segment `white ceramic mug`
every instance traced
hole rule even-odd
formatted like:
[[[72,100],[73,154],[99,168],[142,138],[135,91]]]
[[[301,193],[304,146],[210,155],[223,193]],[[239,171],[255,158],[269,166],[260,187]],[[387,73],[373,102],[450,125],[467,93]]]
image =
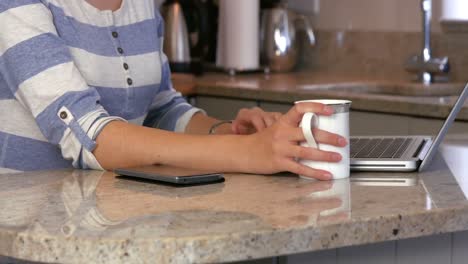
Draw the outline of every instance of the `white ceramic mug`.
[[[345,100],[326,100],[314,100],[298,101],[297,103],[311,102],[316,103],[321,103],[331,107],[334,109],[334,113],[329,116],[318,115],[311,112],[304,114],[300,126],[307,141],[301,143],[301,146],[311,147],[326,151],[335,152],[341,154],[342,158],[341,162],[327,162],[307,160],[300,160],[301,163],[312,168],[323,170],[330,172],[334,179],[339,179],[348,178],[350,174],[350,159],[349,136],[349,112],[351,101]],[[315,128],[337,134],[347,139],[348,145],[344,147],[338,147],[326,144],[317,143],[313,135],[312,129]],[[303,178],[308,178],[300,175]]]

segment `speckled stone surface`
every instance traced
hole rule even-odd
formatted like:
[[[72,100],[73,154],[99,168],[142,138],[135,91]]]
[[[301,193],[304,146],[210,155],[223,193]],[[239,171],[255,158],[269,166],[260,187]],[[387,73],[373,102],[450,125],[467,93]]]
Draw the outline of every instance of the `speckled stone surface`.
[[[434,84],[427,87],[421,84],[402,81],[391,82],[383,79],[372,79],[355,76],[351,76],[317,73],[292,73],[290,74],[276,74],[266,75],[262,74],[240,75],[233,77],[221,74],[209,74],[196,80],[197,85],[190,94],[195,95],[216,96],[291,104],[298,100],[331,98],[338,99],[347,99],[352,101],[352,109],[356,110],[445,119],[448,115],[459,94],[464,87],[465,83],[456,83]],[[468,121],[468,101],[458,116],[458,120]]]
[[[323,182],[303,180],[292,174],[262,175],[228,174],[225,183],[192,187],[178,188],[116,178],[113,173],[92,171],[58,171],[0,175],[0,255],[43,262],[78,263],[207,263],[250,259],[414,237],[464,230],[468,229],[468,203],[457,179],[468,177],[467,169],[455,176],[439,154],[428,173],[353,173],[351,179]],[[464,138],[466,148],[460,147],[468,156],[468,139]]]

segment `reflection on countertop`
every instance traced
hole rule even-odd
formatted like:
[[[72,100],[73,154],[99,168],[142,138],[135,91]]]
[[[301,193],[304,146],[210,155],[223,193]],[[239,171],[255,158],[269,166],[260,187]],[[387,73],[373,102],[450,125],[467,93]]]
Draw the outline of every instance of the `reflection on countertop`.
[[[441,147],[441,152],[447,164],[468,200],[468,139],[468,135],[464,135],[451,135],[445,142]]]
[[[468,229],[468,202],[459,185],[455,170],[439,154],[428,173],[356,173],[349,179],[326,182],[303,180],[292,174],[263,175],[227,174],[225,183],[181,188],[117,178],[110,172],[69,170],[0,175],[0,254],[14,257],[47,262],[68,262],[81,263],[99,260],[112,263],[123,263],[144,262],[149,259],[157,263],[214,262],[239,260],[264,257],[428,235]],[[406,184],[386,184],[372,179],[378,178],[399,179]]]

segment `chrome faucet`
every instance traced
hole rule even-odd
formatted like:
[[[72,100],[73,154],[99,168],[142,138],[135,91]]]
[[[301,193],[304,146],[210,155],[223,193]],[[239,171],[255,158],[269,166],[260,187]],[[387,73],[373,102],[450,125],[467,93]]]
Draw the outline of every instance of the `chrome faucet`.
[[[421,54],[410,57],[405,66],[406,70],[408,71],[417,73],[417,79],[425,84],[429,84],[435,81],[434,74],[448,73],[450,69],[449,61],[448,57],[436,58],[432,58],[431,39],[431,30],[432,8],[432,0],[421,0],[421,5],[423,16],[423,49]]]

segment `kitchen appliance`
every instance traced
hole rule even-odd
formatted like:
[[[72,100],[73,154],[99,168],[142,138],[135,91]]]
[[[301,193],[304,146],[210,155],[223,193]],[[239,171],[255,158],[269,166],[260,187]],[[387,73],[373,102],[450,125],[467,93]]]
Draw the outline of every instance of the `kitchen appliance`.
[[[187,26],[180,1],[174,0],[169,0],[164,2],[161,8],[161,14],[165,22],[165,29],[163,46],[163,50],[167,57],[172,71],[175,72],[189,72],[191,68],[190,67],[191,58]]]
[[[202,74],[204,61],[209,60],[213,55],[215,44],[212,43],[216,41],[214,32],[216,32],[216,16],[217,8],[212,0],[166,0],[161,7],[161,12],[165,22],[164,49],[170,63],[173,72],[189,72],[197,74]]]
[[[233,74],[237,72],[247,72],[259,70],[260,66],[259,49],[259,26],[260,4],[259,0],[220,0],[219,5],[219,20],[216,65],[219,68]]]
[[[298,29],[304,29],[310,46],[315,46],[315,36],[308,19],[304,16],[290,10],[286,7],[284,3],[278,3],[271,8],[267,8],[262,11],[260,34],[260,51],[262,64],[267,67],[272,71],[279,72],[286,72],[292,70],[297,63],[299,49],[299,45],[297,37],[297,33]]]

